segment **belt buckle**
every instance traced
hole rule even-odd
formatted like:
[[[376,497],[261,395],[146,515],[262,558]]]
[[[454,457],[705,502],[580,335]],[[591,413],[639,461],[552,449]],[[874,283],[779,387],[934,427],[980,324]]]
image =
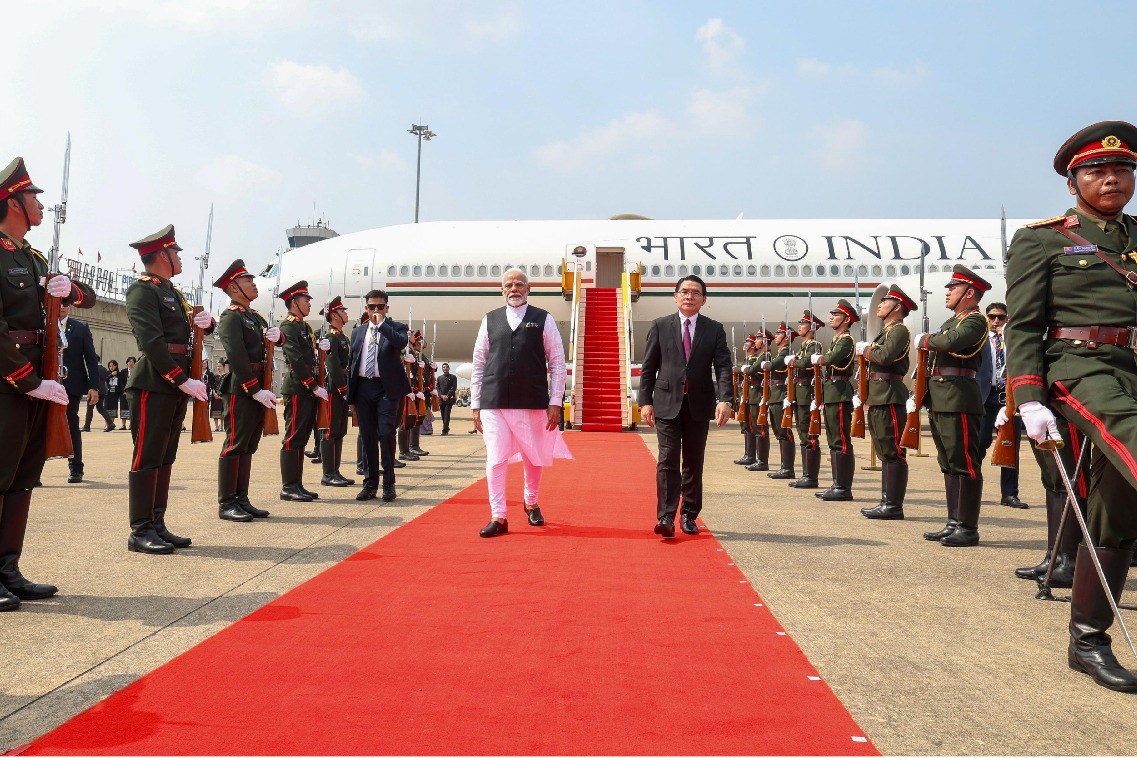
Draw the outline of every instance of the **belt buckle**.
[[[1137,328],[1131,327],[1127,329],[1129,338],[1128,342],[1128,346],[1133,352],[1137,353]]]

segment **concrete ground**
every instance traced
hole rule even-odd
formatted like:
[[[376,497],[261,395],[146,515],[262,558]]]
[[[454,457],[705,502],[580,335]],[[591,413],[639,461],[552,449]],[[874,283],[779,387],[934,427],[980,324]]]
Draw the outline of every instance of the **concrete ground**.
[[[920,533],[943,524],[942,479],[933,457],[913,458],[905,522],[871,522],[856,512],[879,497],[879,473],[857,469],[856,503],[828,503],[730,463],[741,454],[741,437],[734,423],[711,434],[707,457],[707,496],[702,518],[879,749],[886,754],[1013,755],[1127,755],[1137,753],[1137,697],[1109,692],[1066,668],[1068,604],[1034,601],[1034,585],[1014,578],[1014,567],[1036,563],[1045,549],[1045,517],[1035,463],[1024,454],[1021,496],[1034,507],[1023,511],[988,504],[982,514],[980,548],[950,549],[921,539]],[[254,463],[252,501],[273,513],[269,520],[237,525],[215,518],[216,446],[182,443],[167,520],[176,532],[193,536],[195,546],[172,557],[127,553],[126,472],[131,440],[126,432],[85,433],[87,482],[67,486],[65,461],[49,461],[35,498],[22,567],[30,578],[58,583],[60,595],[0,616],[5,655],[0,668],[0,750],[24,744],[482,477],[485,455],[465,409],[456,409],[453,436],[422,438],[430,456],[399,471],[398,501],[356,503],[356,490],[318,487],[319,467],[306,463],[306,484],[323,495],[315,504],[294,504],[277,501],[279,437],[266,440]],[[354,478],[354,433],[345,444],[344,474]],[[653,493],[645,493],[644,530],[654,524]],[[984,467],[990,481],[987,503],[997,501],[997,470]],[[1135,665],[1119,633],[1114,646],[1123,664]],[[546,516],[555,519],[555,499],[546,496]],[[867,446],[857,440],[862,465],[867,463]],[[654,453],[654,433],[641,430]]]

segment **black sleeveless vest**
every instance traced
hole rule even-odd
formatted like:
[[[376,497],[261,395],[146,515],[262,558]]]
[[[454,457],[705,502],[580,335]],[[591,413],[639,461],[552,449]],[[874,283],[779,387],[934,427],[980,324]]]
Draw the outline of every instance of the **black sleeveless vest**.
[[[487,331],[490,343],[489,354],[484,368],[479,406],[484,409],[548,409],[549,395],[546,360],[543,341],[545,322],[549,315],[546,311],[528,305],[518,329],[511,330],[506,317],[506,306],[487,313]]]

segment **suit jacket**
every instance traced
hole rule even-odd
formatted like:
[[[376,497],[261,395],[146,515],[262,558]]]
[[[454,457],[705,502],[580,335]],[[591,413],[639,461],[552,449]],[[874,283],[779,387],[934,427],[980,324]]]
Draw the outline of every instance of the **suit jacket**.
[[[440,402],[450,404],[456,403],[457,383],[457,377],[453,374],[438,374],[436,381],[436,388],[440,396]],[[443,400],[441,396],[448,396],[449,400]]]
[[[379,373],[382,379],[385,393],[390,397],[399,398],[411,392],[401,353],[408,343],[408,326],[386,318],[378,328],[382,338],[378,346],[377,360]],[[369,325],[365,323],[354,328],[351,335],[350,354],[347,381],[347,403],[354,404],[361,377],[359,375],[360,366],[366,355],[365,346]]]
[[[67,346],[63,354],[63,360],[67,370],[67,377],[64,382],[67,393],[73,396],[82,396],[92,389],[102,391],[99,370],[98,356],[95,352],[91,330],[87,324],[68,316],[66,330]]]
[[[690,414],[697,419],[713,419],[716,402],[733,402],[732,361],[722,324],[701,314],[696,321],[690,359],[685,361],[682,342],[680,313],[654,319],[649,331],[642,365],[638,403],[642,406],[653,405],[657,417],[665,419],[675,418],[679,414],[684,397],[683,390],[685,381]]]

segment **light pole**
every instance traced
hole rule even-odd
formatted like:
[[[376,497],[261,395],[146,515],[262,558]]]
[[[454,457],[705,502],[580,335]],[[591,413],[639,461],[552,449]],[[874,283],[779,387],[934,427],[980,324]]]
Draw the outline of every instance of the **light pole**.
[[[431,131],[427,125],[421,125],[413,124],[409,132],[418,137],[418,149],[416,173],[416,190],[415,223],[419,222],[419,203],[421,176],[421,156],[422,142],[424,139],[428,141],[437,135]]]

